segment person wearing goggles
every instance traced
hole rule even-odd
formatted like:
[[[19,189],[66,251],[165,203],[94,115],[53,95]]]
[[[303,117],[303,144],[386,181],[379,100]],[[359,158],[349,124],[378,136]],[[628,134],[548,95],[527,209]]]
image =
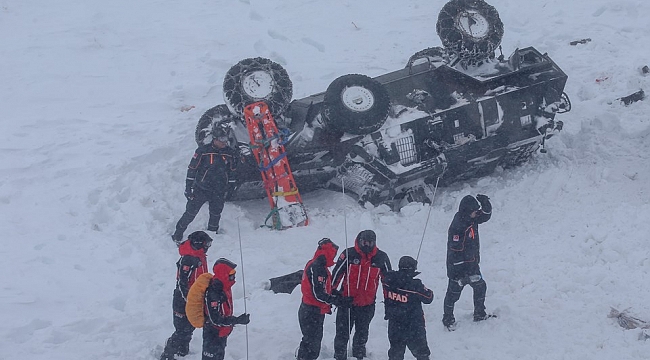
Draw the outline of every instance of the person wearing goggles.
[[[207,144],[198,147],[191,160],[187,170],[185,194],[187,202],[185,211],[176,224],[175,232],[171,236],[173,241],[179,244],[183,239],[183,234],[189,225],[194,219],[203,205],[207,202],[209,206],[209,218],[207,226],[208,231],[218,232],[221,215],[227,195],[231,193],[237,182],[235,174],[238,165],[243,160],[238,150],[230,145],[232,131],[227,123],[216,123],[212,131],[212,140]]]
[[[175,355],[184,356],[188,355],[190,342],[195,329],[187,318],[186,310],[186,306],[189,290],[196,280],[203,274],[208,272],[207,256],[206,253],[213,241],[211,237],[206,233],[202,231],[196,231],[189,235],[188,240],[182,243],[178,249],[180,257],[176,264],[177,268],[176,283],[176,287],[174,290],[172,303],[174,332],[167,341],[160,359],[163,360],[173,360]]]
[[[225,350],[227,343],[227,339],[233,330],[234,325],[247,325],[250,321],[250,314],[245,313],[238,316],[233,316],[234,311],[232,295],[232,287],[235,283],[236,271],[235,269],[237,265],[228,259],[220,258],[215,263],[213,267],[213,276],[205,292],[204,305],[204,310],[206,315],[203,330],[202,359],[223,360],[225,356]]]
[[[334,343],[334,356],[336,360],[347,360],[347,346],[353,327],[355,331],[352,341],[352,356],[358,359],[366,358],[366,344],[368,340],[370,322],[374,316],[376,295],[380,281],[384,279],[386,273],[392,270],[388,255],[376,247],[376,233],[371,230],[364,230],[357,235],[354,246],[342,251],[333,270],[333,288],[339,288],[343,296],[352,298],[352,305],[345,307],[339,307],[336,317],[336,333]]]

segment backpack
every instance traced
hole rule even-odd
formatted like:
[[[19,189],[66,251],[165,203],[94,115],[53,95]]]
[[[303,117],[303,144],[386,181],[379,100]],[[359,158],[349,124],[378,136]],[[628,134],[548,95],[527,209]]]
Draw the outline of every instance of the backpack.
[[[205,294],[213,275],[209,273],[202,273],[196,280],[189,290],[187,297],[186,307],[185,309],[187,318],[194,328],[202,328],[203,326],[205,317],[204,312],[203,305]]]

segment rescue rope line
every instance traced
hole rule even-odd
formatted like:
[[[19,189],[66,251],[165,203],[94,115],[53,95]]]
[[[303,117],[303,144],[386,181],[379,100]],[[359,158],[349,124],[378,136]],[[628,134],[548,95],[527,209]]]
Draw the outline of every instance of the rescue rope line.
[[[419,258],[419,257],[422,247],[430,216],[433,206],[438,186],[440,178],[441,177],[437,177],[436,185],[435,186],[434,191],[428,213],[426,221],[424,226],[424,230],[422,236],[419,246],[416,258],[416,262]]]
[[[350,297],[350,278],[349,280],[350,272],[350,266],[348,250],[349,249],[348,242],[347,219],[345,201],[343,202],[344,208],[343,207],[344,217],[344,227],[345,235],[346,269],[346,276],[347,293]],[[351,308],[345,308],[348,313],[348,328],[347,330],[349,335],[351,331]],[[348,336],[348,340],[346,343],[346,358],[349,357],[349,350],[350,336]],[[345,178],[341,177],[342,191],[343,196],[345,197],[345,184],[344,179]]]
[[[244,309],[244,313],[247,313],[246,294],[245,280],[244,271],[244,263],[242,246],[240,226],[239,216],[237,219],[237,224],[239,244],[240,251],[241,273],[242,277],[243,295]],[[248,328],[246,323],[245,328],[246,350],[246,359],[248,360],[249,356],[249,347]]]

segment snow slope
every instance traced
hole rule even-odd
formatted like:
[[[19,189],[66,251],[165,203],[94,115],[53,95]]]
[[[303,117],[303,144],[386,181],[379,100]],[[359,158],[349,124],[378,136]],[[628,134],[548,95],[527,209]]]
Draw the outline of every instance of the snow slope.
[[[373,76],[401,68],[415,51],[440,44],[434,27],[443,2],[367,0],[305,1],[218,0],[58,1],[0,0],[0,228],[4,239],[0,254],[0,359],[156,359],[172,329],[171,305],[177,250],[168,235],[185,207],[183,193],[185,169],[194,148],[193,129],[202,112],[222,101],[221,83],[228,68],[243,58],[262,56],[283,64],[293,81],[295,99],[322,91],[338,76],[352,72]],[[607,317],[610,306],[630,310],[641,318],[650,319],[649,256],[650,101],[625,106],[615,99],[650,85],[639,69],[650,60],[648,45],[650,2],[639,0],[554,0],[534,1],[491,0],[506,27],[502,45],[506,56],[519,47],[533,46],[551,56],[569,76],[566,90],[573,103],[573,111],[560,117],[565,123],[564,131],[547,143],[548,154],[538,154],[528,165],[439,190],[425,230],[429,208],[415,203],[395,214],[382,207],[364,209],[344,194],[322,191],[303,195],[311,217],[311,226],[279,232],[258,228],[268,212],[266,199],[226,204],[221,224],[226,233],[217,236],[208,258],[226,257],[242,265],[234,291],[236,312],[250,311],[252,324],[237,328],[230,337],[225,359],[291,359],[300,340],[297,316],[300,293],[276,295],[264,289],[267,279],[303,268],[321,237],[330,237],[343,248],[360,230],[375,229],[379,247],[388,253],[394,265],[402,255],[415,255],[424,237],[420,261],[421,278],[437,296],[425,310],[433,359],[648,359],[649,342],[638,340],[640,330],[624,330]],[[487,309],[500,314],[497,320],[472,324],[471,290],[465,290],[455,312],[461,326],[455,333],[444,332],[440,322],[446,282],[444,261],[447,228],[462,195],[488,193],[494,204],[493,220],[481,226],[483,272],[488,284]],[[371,359],[387,359],[387,328],[381,303],[371,326],[368,348]],[[334,316],[327,317],[321,359],[333,357]],[[200,360],[201,334],[197,330],[187,360]],[[203,229],[208,218],[205,208],[187,231]],[[568,42],[591,37],[591,42],[571,47]]]

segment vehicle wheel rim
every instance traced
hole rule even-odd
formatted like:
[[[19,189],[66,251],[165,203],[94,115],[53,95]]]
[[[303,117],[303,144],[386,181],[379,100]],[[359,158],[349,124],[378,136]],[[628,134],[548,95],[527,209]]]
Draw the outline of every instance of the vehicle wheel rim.
[[[342,92],[341,95],[342,102],[346,108],[352,111],[358,112],[362,112],[367,111],[373,107],[375,100],[373,93],[365,87],[357,86],[346,87]]]
[[[468,10],[460,13],[456,19],[456,24],[457,28],[467,36],[476,40],[477,41],[486,38],[489,34],[490,28],[487,19],[481,14],[477,11],[473,10]]]
[[[245,93],[252,98],[259,99],[263,99],[269,96],[272,92],[274,88],[274,82],[272,76],[267,71],[258,70],[248,74],[242,78],[242,88]]]

